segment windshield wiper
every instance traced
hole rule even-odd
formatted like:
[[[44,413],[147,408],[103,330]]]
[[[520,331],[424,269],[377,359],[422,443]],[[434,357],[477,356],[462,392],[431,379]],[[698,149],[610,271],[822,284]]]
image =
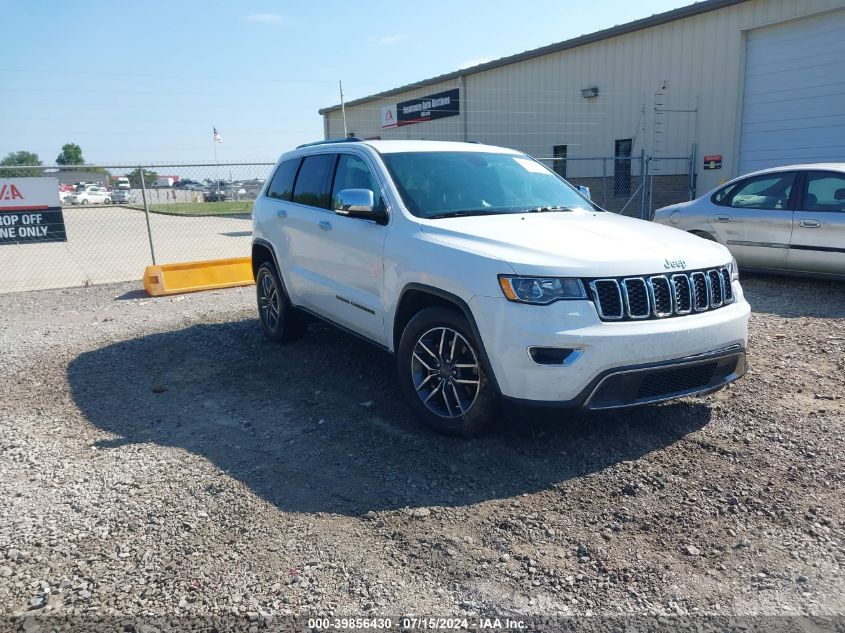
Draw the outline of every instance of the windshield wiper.
[[[494,211],[482,209],[476,210],[459,210],[426,216],[426,219],[438,219],[456,217],[491,215],[503,214],[503,211]]]
[[[569,212],[573,210],[572,208],[563,206],[540,206],[537,207],[526,209],[522,212],[533,213],[558,212],[564,211],[565,212]]]

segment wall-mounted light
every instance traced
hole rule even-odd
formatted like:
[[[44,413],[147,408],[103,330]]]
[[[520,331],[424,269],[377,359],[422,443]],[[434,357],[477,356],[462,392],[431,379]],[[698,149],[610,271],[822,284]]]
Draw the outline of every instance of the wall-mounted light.
[[[588,88],[582,89],[581,93],[583,98],[587,99],[594,98],[598,96],[599,91],[598,87],[590,87]]]

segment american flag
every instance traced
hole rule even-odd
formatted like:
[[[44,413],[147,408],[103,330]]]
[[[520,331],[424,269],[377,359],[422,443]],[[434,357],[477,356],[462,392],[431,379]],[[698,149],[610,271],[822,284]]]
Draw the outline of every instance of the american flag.
[[[222,139],[220,134],[216,127],[213,127],[213,140],[218,143],[222,143]]]

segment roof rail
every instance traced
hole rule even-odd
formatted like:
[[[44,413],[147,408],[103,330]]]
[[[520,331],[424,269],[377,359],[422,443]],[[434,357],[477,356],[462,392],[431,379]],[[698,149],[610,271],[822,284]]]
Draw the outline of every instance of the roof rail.
[[[313,146],[321,145],[326,144],[348,142],[361,142],[365,140],[358,137],[347,137],[343,138],[328,139],[299,145],[298,145],[296,149]]]

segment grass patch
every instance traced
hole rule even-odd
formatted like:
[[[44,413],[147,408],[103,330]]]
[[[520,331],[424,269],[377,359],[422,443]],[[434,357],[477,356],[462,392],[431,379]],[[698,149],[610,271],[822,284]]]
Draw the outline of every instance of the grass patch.
[[[149,205],[150,212],[167,215],[186,216],[196,217],[201,216],[234,215],[251,214],[253,200],[243,201],[200,202],[157,204],[153,203]],[[143,211],[143,204],[136,204],[132,206]]]

